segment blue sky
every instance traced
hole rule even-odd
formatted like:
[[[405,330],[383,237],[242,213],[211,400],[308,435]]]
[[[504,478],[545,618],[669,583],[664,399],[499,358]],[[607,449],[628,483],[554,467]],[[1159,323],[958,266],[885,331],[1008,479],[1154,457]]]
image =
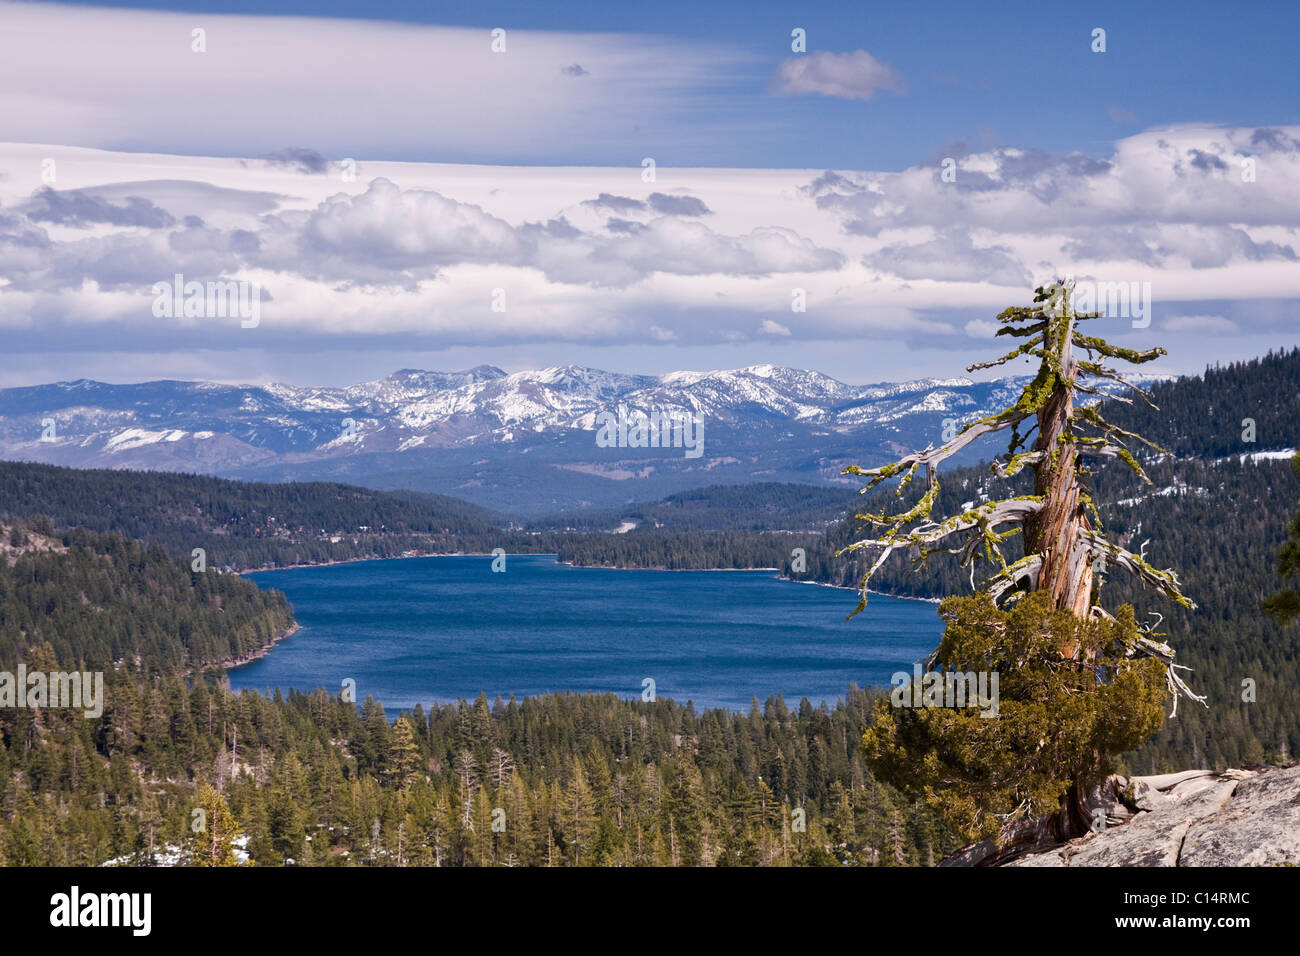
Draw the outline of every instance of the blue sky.
[[[567,2],[348,2],[290,3],[262,0],[191,0],[185,3],[91,3],[96,6],[180,11],[318,16],[474,27],[649,35],[726,46],[753,57],[752,62],[706,85],[712,107],[677,118],[682,125],[705,129],[723,117],[730,125],[728,137],[702,137],[672,156],[674,165],[898,169],[961,149],[1003,144],[1104,156],[1115,139],[1141,128],[1185,123],[1264,126],[1300,123],[1300,60],[1294,49],[1300,30],[1300,4],[1199,2],[1159,3],[928,2],[924,4],[762,3],[731,0],[655,0],[651,3]],[[906,93],[882,92],[865,102],[818,95],[772,96],[770,79],[781,61],[791,56],[791,29],[805,29],[809,52],[865,49],[897,71],[907,83]],[[558,153],[464,149],[436,156],[416,147],[386,158],[449,162],[509,162],[586,165],[621,164],[659,146],[651,129],[636,132],[635,116],[628,116],[626,146],[595,151],[579,140]],[[1091,31],[1106,29],[1106,53],[1091,52]],[[347,64],[337,64],[341,82],[347,75]]]
[[[991,318],[1058,274],[1151,291],[1145,316],[1110,315],[1104,334],[1129,347],[1166,346],[1165,371],[1183,372],[1300,343],[1300,68],[1292,44],[1300,29],[1300,4],[781,4],[656,2],[651,4],[222,3],[73,5],[0,1],[0,342],[17,360],[0,369],[0,386],[85,377],[124,382],[159,377],[344,384],[414,366],[447,370],[492,363],[510,371],[574,363],[642,374],[775,363],[817,369],[853,383],[951,375],[994,352]],[[258,326],[155,313],[153,287],[175,277],[257,284],[264,305]],[[506,55],[491,52],[490,29],[506,30]],[[793,29],[806,31],[806,52],[791,50]],[[1105,52],[1092,52],[1094,28],[1105,29]]]

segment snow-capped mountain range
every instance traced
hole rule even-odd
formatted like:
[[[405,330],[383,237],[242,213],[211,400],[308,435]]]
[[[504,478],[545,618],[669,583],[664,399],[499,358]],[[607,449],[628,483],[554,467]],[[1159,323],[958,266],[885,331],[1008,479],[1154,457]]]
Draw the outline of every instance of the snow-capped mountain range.
[[[845,464],[880,462],[912,448],[940,442],[945,425],[983,417],[1015,400],[1024,379],[977,382],[962,378],[853,386],[813,371],[761,365],[730,371],[676,372],[661,376],[623,374],[576,366],[507,373],[491,365],[450,373],[403,369],[381,380],[344,387],[244,386],[170,380],[118,386],[85,380],[0,390],[0,457],[75,466],[189,471],[256,480],[336,480],[383,488],[403,487],[451,494],[508,512],[533,513],[590,505],[611,506],[701,485],[764,480],[835,482]],[[704,455],[687,460],[678,448],[599,448],[595,440],[600,414],[620,409],[688,415],[703,426]]]

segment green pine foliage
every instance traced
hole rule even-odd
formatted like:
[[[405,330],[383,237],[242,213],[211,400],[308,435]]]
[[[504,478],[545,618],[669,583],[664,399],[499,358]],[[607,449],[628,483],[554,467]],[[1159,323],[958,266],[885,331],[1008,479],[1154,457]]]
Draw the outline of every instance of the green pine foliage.
[[[876,695],[853,689],[836,708],[803,706],[793,713],[777,697],[747,714],[694,710],[666,700],[644,703],[603,695],[550,695],[487,705],[485,699],[415,711],[378,735],[376,725],[388,726],[376,701],[360,709],[322,690],[283,699],[172,678],[147,687],[117,678],[107,691],[116,705],[98,721],[56,712],[8,711],[0,719],[0,863],[7,865],[95,865],[111,858],[148,866],[169,846],[185,846],[193,863],[225,860],[231,832],[246,836],[251,862],[260,865],[413,865],[472,866],[917,865],[935,860],[956,846],[934,817],[867,773],[855,743]],[[193,809],[206,808],[208,832],[193,833]],[[495,751],[509,755],[510,771],[491,773]],[[211,794],[227,804],[234,823],[224,822]],[[791,830],[795,808],[803,811],[805,830]],[[213,847],[214,825],[224,837]]]
[[[238,836],[235,818],[220,793],[211,784],[204,784],[198,790],[195,799],[197,813],[191,812],[190,839],[187,858],[190,865],[206,867],[230,867],[238,864],[233,842]]]
[[[45,645],[63,665],[88,669],[168,674],[237,661],[261,649],[289,631],[293,624],[290,606],[282,593],[263,589],[233,574],[194,573],[160,549],[117,536],[76,529],[56,534],[47,520],[37,520],[0,527],[10,546],[8,561],[0,557],[0,668],[11,670],[36,647]]]
[[[1289,537],[1280,550],[1278,556],[1278,573],[1289,582],[1300,575],[1300,512],[1289,525]],[[1267,599],[1264,604],[1265,609],[1281,622],[1289,624],[1300,616],[1300,592],[1291,587],[1279,591]],[[1292,470],[1300,477],[1300,452],[1291,459]]]
[[[1082,791],[1112,768],[1110,755],[1132,749],[1160,727],[1166,695],[1164,666],[1156,659],[1127,657],[1125,649],[1140,633],[1130,607],[1120,608],[1115,620],[1080,620],[1069,612],[1051,609],[1049,596],[1039,590],[1025,597],[1008,611],[998,608],[987,593],[946,599],[939,610],[947,626],[933,666],[936,671],[998,673],[998,715],[990,717],[969,701],[966,707],[915,707],[909,684],[898,688],[899,701],[878,701],[875,724],[866,730],[862,744],[870,768],[937,812],[956,835],[970,841],[996,836],[1008,822],[1057,813],[1068,793]],[[1083,650],[1086,663],[1065,652],[1067,648]]]

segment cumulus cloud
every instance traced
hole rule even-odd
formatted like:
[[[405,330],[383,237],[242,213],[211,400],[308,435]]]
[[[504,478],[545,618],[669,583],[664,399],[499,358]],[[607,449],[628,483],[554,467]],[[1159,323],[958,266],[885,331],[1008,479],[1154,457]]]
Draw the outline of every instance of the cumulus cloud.
[[[1029,273],[1006,246],[977,247],[967,233],[952,231],[925,242],[891,244],[864,258],[864,265],[911,280],[928,279],[938,281],[987,282],[997,285],[1026,286],[1029,282]]]
[[[1296,254],[1292,246],[1272,240],[1255,240],[1247,231],[1235,226],[1190,224],[1177,226],[1151,223],[1151,225],[1108,228],[1088,227],[1063,244],[1062,251],[1071,258],[1101,261],[1133,261],[1157,268],[1173,259],[1185,260],[1195,269],[1220,267],[1234,261],[1260,262],[1269,260],[1296,261]]]
[[[835,180],[820,177],[808,186],[819,207],[839,215],[847,232],[875,237],[888,230],[929,226],[938,230],[955,224],[1002,233],[1041,236],[1098,229],[1149,228],[1152,224],[1300,228],[1300,205],[1288,198],[1300,193],[1300,147],[1287,133],[1256,138],[1256,130],[1191,128],[1138,134],[1118,142],[1112,155],[1104,158],[1003,147],[964,156],[957,161],[954,182],[944,182],[939,163],[913,167],[898,173],[837,174]],[[1236,173],[1245,157],[1254,155],[1269,171],[1269,183],[1243,181]]]
[[[710,210],[704,202],[696,197],[671,195],[655,192],[648,197],[648,203],[653,210],[659,213],[667,215],[692,216],[701,216],[710,214]]]
[[[529,257],[528,245],[510,224],[475,205],[459,202],[431,190],[402,190],[386,178],[376,178],[361,196],[335,195],[304,217],[286,214],[278,217],[278,232],[287,231],[293,242],[279,247],[284,254],[273,263],[276,267],[301,271],[304,260],[313,264],[317,276],[379,279],[394,272],[414,271],[430,275],[445,265],[464,262],[521,264]]]
[[[616,218],[608,218],[605,223],[605,228],[612,233],[633,233],[645,227],[639,222]]]
[[[1163,226],[1153,227],[1150,232],[1160,237],[1157,247],[1162,259],[1177,257],[1185,259],[1196,269],[1220,267],[1234,260],[1256,262],[1272,259],[1295,262],[1296,254],[1292,246],[1269,240],[1257,241],[1239,227],[1202,225],[1193,227],[1174,228]]]
[[[595,199],[583,200],[581,206],[599,210],[606,210],[623,214],[640,213],[657,213],[663,215],[671,215],[697,217],[711,214],[711,209],[701,200],[695,196],[667,194],[660,192],[652,192],[644,201],[630,197],[601,192]]]
[[[1198,149],[1192,149],[1188,151],[1191,167],[1202,172],[1223,171],[1227,170],[1228,166],[1218,155]]]
[[[828,170],[821,174],[809,184],[803,188],[805,193],[816,198],[825,195],[845,195],[863,191],[865,186],[850,179],[839,173]]]
[[[100,223],[116,226],[138,226],[148,228],[160,228],[172,225],[176,221],[172,215],[148,199],[137,196],[127,197],[122,205],[118,205],[98,196],[77,191],[58,192],[46,186],[38,191],[23,211],[31,221],[82,227]]]
[[[1148,231],[1134,227],[1120,228],[1090,226],[1072,231],[1071,237],[1062,244],[1062,252],[1071,260],[1136,262],[1151,267],[1158,267],[1162,259]]]
[[[192,222],[168,231],[160,229],[148,232],[121,232],[57,242],[40,230],[0,222],[0,251],[5,252],[4,275],[12,289],[53,292],[83,288],[88,282],[103,290],[140,290],[179,271],[197,277],[216,278],[231,274],[253,263],[261,247],[261,236],[251,231],[214,229]]]
[[[123,232],[60,243],[26,219],[13,215],[0,222],[0,247],[13,253],[8,276],[15,288],[52,290],[80,286],[87,278],[109,289],[150,284],[179,270],[196,277],[224,275],[243,269],[263,269],[329,283],[344,282],[409,289],[458,265],[534,268],[556,283],[625,286],[657,273],[690,276],[713,274],[756,276],[840,268],[845,258],[783,227],[759,227],[739,235],[725,235],[688,218],[707,214],[709,208],[695,197],[655,193],[648,204],[603,193],[597,204],[625,207],[630,204],[666,213],[643,223],[610,224],[605,232],[583,231],[562,215],[515,225],[475,204],[462,202],[431,189],[404,189],[379,176],[360,194],[337,193],[311,208],[261,215],[250,228],[223,229],[205,225],[200,217],[187,217],[177,228],[173,217],[157,220],[149,233]],[[113,221],[118,225],[134,225],[148,217],[127,214],[157,210],[144,199],[124,208],[82,197],[80,204],[63,197],[44,196],[30,210],[53,221]]]
[[[596,199],[583,201],[582,205],[622,212],[643,210],[647,207],[645,202],[628,197],[614,195],[607,193],[600,193]]]
[[[334,343],[347,336],[409,334],[428,346],[488,342],[815,342],[876,333],[963,349],[989,331],[987,320],[1039,281],[1059,273],[1151,282],[1163,316],[1216,317],[1247,331],[1265,322],[1248,308],[1300,300],[1295,243],[1300,221],[1293,199],[1300,182],[1299,129],[1165,129],[1128,137],[1100,156],[1065,155],[999,146],[961,155],[956,183],[944,183],[931,163],[897,172],[691,169],[661,173],[658,185],[643,184],[638,166],[570,169],[365,162],[366,177],[353,182],[269,162],[85,151],[77,157],[76,190],[45,190],[38,181],[45,146],[0,145],[0,324],[10,351],[49,349],[63,342],[119,348],[135,337],[161,334],[149,310],[151,285],[182,272],[188,281],[238,277],[260,283],[268,296],[258,342],[278,334]],[[816,307],[800,317],[798,338],[780,320],[794,286],[805,289]],[[1259,181],[1240,183],[1236,171],[1244,154],[1258,159]],[[492,313],[488,304],[494,288],[509,290],[509,312]],[[1275,329],[1295,310],[1278,306],[1268,313]],[[1201,321],[1203,334],[1228,333],[1227,325]],[[218,336],[218,330],[190,325],[186,335]]]
[[[881,89],[901,93],[907,90],[906,82],[900,74],[864,50],[858,50],[848,53],[838,53],[823,51],[788,58],[779,66],[777,74],[777,88],[779,92],[792,95],[813,94],[849,99],[868,100]]]
[[[656,272],[689,277],[713,274],[748,276],[839,269],[845,260],[841,253],[821,248],[791,230],[780,227],[760,227],[738,237],[717,233],[700,223],[665,216],[625,234],[606,239],[588,236],[566,243],[550,243],[537,248],[537,263],[550,277],[563,282],[596,282],[606,285],[624,285]]]
[[[1296,150],[1300,145],[1300,140],[1288,135],[1283,130],[1272,128],[1258,128],[1253,131],[1249,142],[1252,147],[1274,152],[1288,152]]]

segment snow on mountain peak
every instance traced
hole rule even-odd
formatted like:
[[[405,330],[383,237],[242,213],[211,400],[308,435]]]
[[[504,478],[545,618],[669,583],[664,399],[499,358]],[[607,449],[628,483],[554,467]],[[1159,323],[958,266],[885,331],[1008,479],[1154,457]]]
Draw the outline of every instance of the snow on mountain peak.
[[[765,363],[732,370],[676,371],[660,375],[621,373],[572,364],[507,373],[489,364],[453,373],[403,368],[385,378],[347,386],[225,385],[210,383],[160,382],[118,386],[69,383],[43,387],[69,396],[62,405],[43,404],[42,414],[60,412],[62,433],[112,454],[175,443],[188,436],[231,438],[215,455],[346,455],[430,450],[499,442],[540,440],[544,435],[591,430],[598,414],[619,408],[681,410],[732,428],[798,428],[852,432],[875,427],[897,432],[899,420],[920,416],[991,414],[1021,383],[1011,378],[978,384],[965,377],[853,386],[819,372]],[[14,442],[30,442],[31,429],[18,390],[0,391],[0,442],[5,438],[6,419],[13,421]],[[344,421],[351,418],[356,428],[343,438]],[[12,411],[5,411],[7,393],[15,399]]]

